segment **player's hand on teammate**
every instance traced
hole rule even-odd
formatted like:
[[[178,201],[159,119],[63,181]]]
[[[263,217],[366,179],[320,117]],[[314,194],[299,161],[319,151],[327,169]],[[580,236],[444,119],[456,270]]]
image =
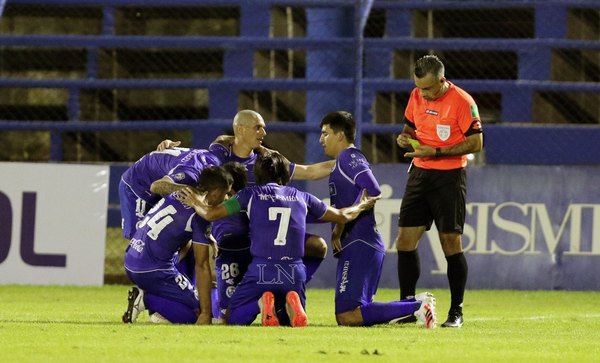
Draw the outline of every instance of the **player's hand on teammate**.
[[[156,151],[163,151],[170,148],[179,146],[181,143],[181,141],[174,141],[167,139],[164,140],[160,142],[158,146],[157,145]]]
[[[177,191],[176,198],[181,202],[195,209],[198,214],[202,216],[206,213],[209,206],[205,200],[204,195],[199,193],[194,189],[190,187],[185,187]]]
[[[342,236],[345,225],[340,223],[337,223],[334,227],[332,231],[331,238],[331,242],[333,253],[333,257],[338,259],[342,249],[341,236]]]
[[[334,238],[336,237],[332,236],[331,243],[332,244],[333,256],[336,258],[338,258],[342,248],[341,240],[340,237]]]
[[[234,143],[235,137],[236,136],[228,135],[219,135],[215,140],[213,143],[216,143],[228,148]]]
[[[373,196],[369,196],[367,193],[366,189],[363,189],[360,200],[359,205],[362,205],[362,210],[367,210],[373,208],[377,200],[381,199],[381,195]]]

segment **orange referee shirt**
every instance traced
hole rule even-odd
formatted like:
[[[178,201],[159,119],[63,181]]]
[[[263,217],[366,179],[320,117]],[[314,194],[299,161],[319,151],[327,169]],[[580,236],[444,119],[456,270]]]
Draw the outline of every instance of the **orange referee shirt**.
[[[481,124],[477,106],[472,97],[465,91],[449,82],[449,87],[446,93],[441,97],[432,101],[427,101],[421,96],[418,87],[412,90],[405,112],[406,119],[414,124],[410,127],[415,127],[417,140],[422,144],[435,148],[449,147],[460,143],[466,140],[465,134],[469,131],[481,132]],[[449,170],[467,166],[466,154],[458,156],[426,157],[414,157],[414,166],[426,169]]]

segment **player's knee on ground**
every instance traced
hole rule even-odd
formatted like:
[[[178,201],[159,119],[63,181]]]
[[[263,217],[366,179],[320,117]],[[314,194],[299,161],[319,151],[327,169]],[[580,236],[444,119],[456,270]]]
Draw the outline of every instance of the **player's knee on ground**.
[[[355,309],[347,312],[341,313],[336,315],[336,320],[338,325],[345,326],[360,326],[364,325],[361,311],[359,306]]]
[[[306,240],[305,252],[305,256],[315,257],[320,258],[325,258],[327,253],[327,246],[326,242],[321,236],[312,235]]]

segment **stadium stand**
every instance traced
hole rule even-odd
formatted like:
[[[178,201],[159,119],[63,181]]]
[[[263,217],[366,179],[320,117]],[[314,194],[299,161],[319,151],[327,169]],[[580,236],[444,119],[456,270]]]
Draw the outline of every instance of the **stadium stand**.
[[[589,164],[599,162],[598,130],[599,56],[598,2],[585,0],[519,1],[372,1],[368,18],[362,23],[355,6],[369,1],[266,0],[250,2],[238,0],[204,1],[172,0],[167,8],[161,1],[120,0],[79,2],[68,0],[13,0],[5,8],[0,39],[4,96],[0,97],[0,129],[19,133],[45,131],[40,142],[49,149],[47,155],[37,155],[41,160],[68,161],[132,161],[144,151],[126,142],[113,142],[119,133],[123,140],[139,130],[155,130],[154,138],[164,130],[181,130],[193,146],[202,147],[228,127],[232,115],[243,105],[256,106],[271,122],[269,128],[302,145],[292,159],[311,162],[320,157],[314,124],[333,107],[352,110],[361,121],[362,140],[375,163],[401,160],[389,135],[400,131],[400,116],[412,83],[409,72],[411,61],[432,50],[442,56],[449,70],[448,78],[471,92],[478,100],[487,129],[485,163]],[[591,152],[579,157],[565,153],[574,143]]]

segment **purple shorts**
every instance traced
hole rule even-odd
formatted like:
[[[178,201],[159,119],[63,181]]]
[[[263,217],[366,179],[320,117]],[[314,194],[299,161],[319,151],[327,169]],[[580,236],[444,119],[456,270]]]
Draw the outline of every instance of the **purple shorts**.
[[[258,301],[264,292],[271,291],[275,297],[275,308],[278,310],[285,306],[285,298],[288,291],[296,291],[299,296],[303,307],[305,307],[306,298],[305,289],[306,274],[305,267],[301,260],[280,260],[276,261],[256,258],[251,262],[243,279],[236,289],[230,301],[229,308],[230,316],[227,324],[238,325],[250,325],[255,319],[259,312],[258,305]],[[248,312],[244,309],[244,313],[240,314],[236,308],[250,304],[256,304],[254,311]]]
[[[335,315],[353,310],[358,307],[364,305],[373,301],[373,297],[377,290],[382,270],[385,253],[361,241],[356,241],[347,245],[340,253],[337,266],[336,278],[335,311]]]

